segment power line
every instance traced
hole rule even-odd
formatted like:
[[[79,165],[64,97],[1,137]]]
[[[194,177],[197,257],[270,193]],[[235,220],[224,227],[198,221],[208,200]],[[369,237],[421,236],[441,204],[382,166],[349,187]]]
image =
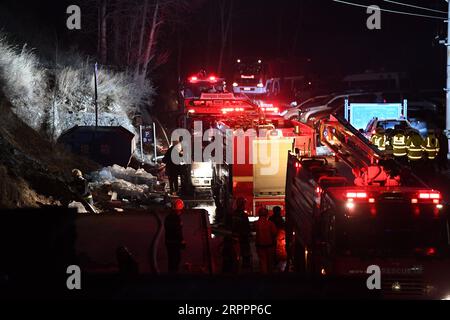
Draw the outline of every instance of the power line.
[[[373,7],[375,6],[370,6],[359,4],[354,3],[340,0],[332,0],[335,2],[341,3],[343,4],[366,8],[372,8],[376,10],[392,13],[413,16],[436,19],[443,20],[447,20],[447,18],[437,16],[429,15],[418,14],[407,12],[393,10],[378,8]]]
[[[448,12],[439,10],[423,7],[414,5],[400,2],[389,0],[382,0],[389,3],[398,4],[396,5],[401,5],[418,9],[420,9],[435,12],[439,13],[448,14],[446,13]]]

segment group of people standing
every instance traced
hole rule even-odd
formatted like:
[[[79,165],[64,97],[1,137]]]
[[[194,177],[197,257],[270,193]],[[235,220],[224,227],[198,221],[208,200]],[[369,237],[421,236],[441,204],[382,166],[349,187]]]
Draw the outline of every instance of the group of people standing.
[[[272,214],[269,218],[269,211],[263,207],[258,210],[259,219],[254,224],[256,252],[258,256],[260,273],[265,274],[269,274],[273,272],[274,268],[282,269],[286,259],[284,236],[285,234],[285,228],[284,221],[281,215],[281,207],[275,206]],[[246,201],[243,197],[236,200],[236,208],[229,218],[227,224],[232,234],[224,237],[223,258],[223,271],[237,273],[244,269],[252,272],[252,262],[253,260],[251,247],[252,233],[248,215],[245,209]]]
[[[447,170],[447,164],[448,142],[447,138],[441,129],[434,130],[430,130],[424,139],[418,132],[413,130],[405,131],[396,126],[394,130],[390,132],[386,132],[383,128],[377,128],[375,134],[372,135],[371,139],[371,143],[375,145],[380,151],[391,151],[394,158],[404,163],[408,162],[413,166],[426,161],[433,161],[437,166],[438,171],[442,171]]]

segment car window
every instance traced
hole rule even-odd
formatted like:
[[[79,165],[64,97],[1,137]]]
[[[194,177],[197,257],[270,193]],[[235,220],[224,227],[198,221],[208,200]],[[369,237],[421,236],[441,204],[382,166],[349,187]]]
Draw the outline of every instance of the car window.
[[[390,120],[388,121],[382,121],[378,122],[377,127],[378,128],[383,128],[384,130],[391,129],[395,129],[395,126],[400,126],[401,129],[406,129],[409,127],[407,122],[405,121],[394,120]]]

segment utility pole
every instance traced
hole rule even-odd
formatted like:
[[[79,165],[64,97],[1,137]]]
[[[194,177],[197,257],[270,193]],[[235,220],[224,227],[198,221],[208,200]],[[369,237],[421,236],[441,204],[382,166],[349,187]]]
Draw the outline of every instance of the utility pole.
[[[447,0],[448,6],[448,17],[446,22],[447,24],[447,39],[445,45],[446,43],[447,53],[447,69],[446,90],[446,134],[448,139],[450,139],[450,42],[450,1]],[[447,156],[449,158],[450,156],[450,152]]]
[[[97,81],[97,75],[98,71],[97,67],[97,63],[96,61],[94,68],[94,97],[95,115],[95,126],[97,130],[98,124],[98,100]]]

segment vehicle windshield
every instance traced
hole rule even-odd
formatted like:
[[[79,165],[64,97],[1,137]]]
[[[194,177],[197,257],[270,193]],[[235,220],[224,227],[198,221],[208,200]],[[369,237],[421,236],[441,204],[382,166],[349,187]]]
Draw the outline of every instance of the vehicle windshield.
[[[196,84],[192,84],[185,86],[184,91],[184,98],[198,98],[200,97],[202,93],[220,93],[224,92],[223,84],[214,84],[204,81],[206,82],[200,82]]]
[[[259,77],[257,76],[263,72],[263,65],[261,64],[239,64],[239,65],[237,68],[237,72],[239,75],[250,76]],[[248,79],[250,78],[245,78]]]
[[[441,253],[446,253],[449,247],[448,223],[446,219],[442,218],[439,219],[431,217],[416,217],[412,215],[410,206],[401,206],[390,204],[388,209],[383,210],[377,209],[377,214],[376,218],[370,217],[370,213],[364,218],[347,219],[342,226],[345,231],[336,236],[337,247],[339,252],[345,255],[390,257],[388,256],[432,256]]]
[[[384,130],[391,129],[395,129],[396,126],[399,126],[399,129],[404,130],[404,129],[408,129],[410,127],[406,121],[396,120],[387,120],[385,121],[381,121],[377,123],[377,128],[383,128]]]

